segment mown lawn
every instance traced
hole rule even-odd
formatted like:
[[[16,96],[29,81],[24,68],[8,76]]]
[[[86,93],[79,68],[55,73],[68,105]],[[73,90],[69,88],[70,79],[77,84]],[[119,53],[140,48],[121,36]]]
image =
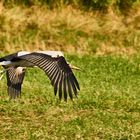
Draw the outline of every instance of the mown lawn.
[[[37,140],[44,140],[48,139],[52,140],[67,139],[71,140],[78,139],[82,140],[103,139],[121,139],[125,140],[130,139],[140,139],[140,63],[140,56],[134,56],[127,57],[117,56],[84,56],[66,55],[67,60],[73,64],[83,69],[82,71],[76,71],[74,72],[79,81],[81,88],[78,99],[75,98],[73,103],[69,98],[68,102],[61,101],[53,95],[53,89],[48,79],[45,75],[44,72],[38,69],[28,69],[27,71],[22,90],[22,98],[14,101],[8,101],[6,82],[5,78],[0,81],[0,86],[1,90],[0,95],[0,140],[18,140],[22,139]]]

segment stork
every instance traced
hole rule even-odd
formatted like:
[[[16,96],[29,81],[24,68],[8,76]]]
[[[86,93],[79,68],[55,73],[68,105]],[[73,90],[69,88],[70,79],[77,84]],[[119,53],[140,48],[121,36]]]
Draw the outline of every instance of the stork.
[[[32,52],[24,51],[20,51],[0,58],[0,65],[4,66],[4,71],[6,71],[7,82],[8,90],[8,94],[11,100],[21,96],[21,88],[25,74],[26,68],[29,67],[34,67],[36,66],[43,70],[49,78],[53,87],[54,87],[54,94],[56,95],[58,91],[60,101],[63,95],[66,102],[68,94],[70,98],[73,99],[73,92],[77,98],[78,92],[78,90],[80,90],[79,84],[77,80],[72,71],[72,69],[75,69],[80,70],[80,69],[66,62],[66,61],[62,52],[58,51],[42,51]]]

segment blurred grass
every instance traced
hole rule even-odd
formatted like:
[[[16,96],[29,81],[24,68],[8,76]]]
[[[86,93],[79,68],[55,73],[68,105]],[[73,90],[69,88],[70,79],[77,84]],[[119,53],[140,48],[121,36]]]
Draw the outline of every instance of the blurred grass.
[[[110,7],[114,9],[115,10],[119,10],[121,13],[126,15],[129,14],[130,11],[135,8],[136,5],[139,4],[140,1],[138,0],[2,0],[4,6],[8,7],[12,7],[16,5],[24,6],[28,7],[36,5],[44,5],[48,7],[50,9],[58,8],[59,9],[66,7],[66,6],[71,5],[74,7],[84,10],[88,10],[97,11],[95,10],[102,12],[107,12]]]
[[[139,30],[140,26],[139,24],[140,16],[139,7],[134,11],[130,14],[134,16],[123,16],[115,13],[111,8],[107,14],[102,14],[98,12],[94,12],[90,11],[86,12],[72,7],[73,6],[68,6],[61,9],[56,9],[50,10],[45,6],[35,5],[29,8],[27,7],[15,6],[10,8],[6,8],[1,2],[0,9],[0,51],[8,53],[13,52],[20,50],[59,50],[71,53],[98,55],[114,54],[125,55],[131,55],[140,52],[140,34]],[[68,50],[71,48],[71,51]]]
[[[69,100],[66,104],[65,101],[59,102],[58,97],[53,96],[53,89],[45,75],[41,70],[37,69],[28,69],[24,82],[22,90],[22,98],[18,100],[14,101],[8,101],[6,90],[6,82],[4,78],[1,82],[0,105],[0,139],[48,139],[110,139],[140,139],[140,125],[139,121],[140,111],[140,94],[139,96],[140,88],[140,69],[139,65],[140,57],[136,57],[126,58],[110,56],[103,57],[83,56],[67,55],[67,60],[72,63],[84,69],[84,72],[75,72],[76,76],[80,82],[81,90],[79,93],[79,98],[74,100],[74,103]]]

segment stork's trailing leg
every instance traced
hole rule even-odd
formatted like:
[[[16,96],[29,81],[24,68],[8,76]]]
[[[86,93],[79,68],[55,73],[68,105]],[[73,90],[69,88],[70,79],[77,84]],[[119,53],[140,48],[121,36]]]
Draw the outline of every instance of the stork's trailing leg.
[[[0,75],[0,79],[1,81],[3,77],[5,72],[7,71],[5,69],[0,71],[1,77]]]

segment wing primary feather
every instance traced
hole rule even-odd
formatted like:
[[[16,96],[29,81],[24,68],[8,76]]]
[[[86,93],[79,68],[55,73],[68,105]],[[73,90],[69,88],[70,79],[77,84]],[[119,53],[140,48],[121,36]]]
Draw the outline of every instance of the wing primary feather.
[[[61,78],[59,82],[59,98],[61,101],[62,97],[62,87],[63,83],[62,85],[63,79],[63,72],[61,72]]]
[[[48,73],[49,79],[54,72],[55,72],[56,68],[56,66],[54,64],[48,72]]]
[[[15,99],[16,95],[16,93],[15,88],[12,88],[11,97],[13,99]]]
[[[50,79],[51,81],[54,75],[55,75],[58,70],[57,67],[54,67],[52,71],[48,74]]]
[[[73,73],[71,76],[71,80],[72,78],[78,90],[80,90],[80,87],[78,82],[74,75]]]
[[[67,80],[66,81],[67,77],[67,76],[64,72],[63,85],[64,96],[64,100],[67,101],[67,88],[66,84]]]
[[[72,75],[69,76],[71,85],[74,93],[76,96],[77,98],[78,93],[77,95],[77,90],[73,80],[71,76]]]
[[[44,69],[48,67],[52,62],[50,61],[46,60],[41,64],[39,64],[40,67]]]
[[[25,55],[27,56],[22,56],[20,57],[32,63],[36,63],[37,65],[41,63],[39,62],[41,62],[43,58],[37,56],[31,55]]]
[[[16,98],[18,93],[16,89],[17,88],[14,88],[15,92],[14,91],[15,95],[14,93],[14,100]]]
[[[38,66],[44,70],[48,68],[47,67],[52,63],[48,62],[44,62],[44,64],[42,65],[38,64],[40,65]]]
[[[68,91],[70,98],[73,99],[72,91],[70,81],[68,76],[67,74],[67,79]]]
[[[52,76],[51,79],[51,84],[54,85],[55,81],[57,78],[59,74],[59,71],[58,68]]]
[[[42,61],[38,62],[40,63],[36,63],[34,62],[35,65],[40,67],[44,69],[44,66],[46,66],[46,62]]]
[[[48,73],[54,65],[53,63],[50,63],[50,65],[44,68],[44,70],[46,73],[47,75]]]
[[[61,73],[59,72],[54,84],[54,92],[55,96],[57,93],[58,85],[61,77]]]

